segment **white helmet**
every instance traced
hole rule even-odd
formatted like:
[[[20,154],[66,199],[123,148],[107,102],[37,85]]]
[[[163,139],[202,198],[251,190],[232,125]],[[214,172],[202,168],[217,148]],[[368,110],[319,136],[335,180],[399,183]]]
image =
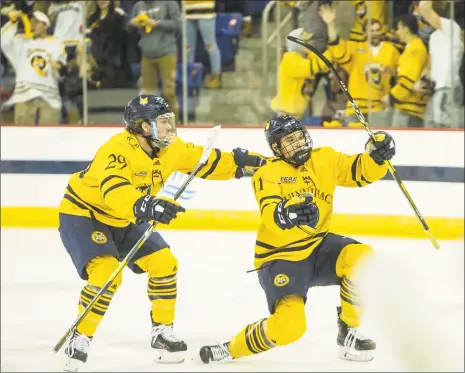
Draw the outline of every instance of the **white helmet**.
[[[311,41],[313,34],[310,33],[304,30],[304,28],[299,28],[292,30],[288,35],[288,36],[292,36],[307,42]],[[307,53],[308,51],[305,47],[301,46],[301,45],[287,39],[286,40],[286,47],[287,51],[297,52],[300,53]]]

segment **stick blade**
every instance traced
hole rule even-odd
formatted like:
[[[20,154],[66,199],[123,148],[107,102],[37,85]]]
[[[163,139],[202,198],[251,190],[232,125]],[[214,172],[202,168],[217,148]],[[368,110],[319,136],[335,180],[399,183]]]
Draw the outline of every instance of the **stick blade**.
[[[206,142],[204,148],[202,155],[200,159],[200,163],[202,164],[207,162],[210,155],[213,149],[213,146],[216,139],[220,131],[221,127],[221,125],[215,125],[209,132],[209,134]]]

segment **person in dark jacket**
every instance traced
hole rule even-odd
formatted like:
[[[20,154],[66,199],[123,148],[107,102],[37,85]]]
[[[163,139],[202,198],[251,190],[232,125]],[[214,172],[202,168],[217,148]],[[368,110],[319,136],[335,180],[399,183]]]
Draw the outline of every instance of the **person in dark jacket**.
[[[98,67],[93,72],[92,79],[100,82],[100,88],[123,88],[133,85],[133,78],[131,68],[127,56],[127,47],[128,33],[126,28],[127,18],[126,13],[121,9],[116,7],[113,0],[98,0],[96,10],[88,17],[89,34],[91,41],[91,53]]]

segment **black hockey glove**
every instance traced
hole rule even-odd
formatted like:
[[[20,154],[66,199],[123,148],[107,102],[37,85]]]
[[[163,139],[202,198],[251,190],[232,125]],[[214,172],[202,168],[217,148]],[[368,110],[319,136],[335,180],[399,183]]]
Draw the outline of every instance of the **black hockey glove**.
[[[234,160],[238,167],[236,173],[235,177],[238,179],[242,178],[246,174],[253,175],[258,168],[266,164],[266,159],[261,155],[257,153],[251,153],[247,150],[242,148],[235,148],[232,152]]]
[[[283,230],[292,228],[298,225],[305,225],[315,229],[319,219],[319,208],[312,202],[313,198],[312,194],[308,193],[297,196],[290,199],[281,201],[276,207],[274,213],[274,219],[277,225]]]
[[[378,165],[382,165],[386,160],[390,160],[394,156],[396,152],[396,148],[394,140],[391,135],[386,132],[382,131],[378,131],[374,133],[375,142],[370,138],[365,145],[365,150]]]
[[[186,210],[176,202],[172,200],[164,198],[155,198],[149,195],[148,196],[144,196],[138,199],[134,205],[134,214],[137,219],[136,222],[138,224],[149,221],[154,220],[164,224],[169,224],[172,220],[176,218],[179,212],[185,212]]]

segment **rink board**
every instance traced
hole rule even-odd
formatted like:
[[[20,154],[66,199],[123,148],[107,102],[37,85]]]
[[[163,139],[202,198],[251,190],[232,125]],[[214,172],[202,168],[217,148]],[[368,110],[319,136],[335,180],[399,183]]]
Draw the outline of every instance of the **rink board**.
[[[57,209],[71,173],[82,170],[93,157],[96,150],[112,135],[121,131],[121,127],[2,127],[1,146],[2,160],[1,227],[57,227],[58,222]],[[464,229],[464,142],[463,131],[440,131],[390,130],[396,140],[397,154],[393,162],[417,206],[437,238],[448,239],[462,238]],[[421,226],[396,183],[388,175],[386,179],[363,188],[336,188],[332,229],[342,234],[425,237]],[[256,230],[259,225],[259,214],[249,177],[240,180],[220,181],[208,181],[196,179],[182,197],[181,202],[188,211],[168,228],[177,229],[234,230]],[[327,145],[350,154],[361,152],[367,139],[366,131],[355,129],[311,129],[315,147]],[[262,129],[224,128],[220,133],[216,146],[222,150],[229,151],[238,146],[267,155],[271,155],[264,138]],[[186,141],[191,141],[199,145],[204,143],[208,130],[204,128],[179,128],[179,135]],[[172,196],[185,177],[177,172],[167,182],[163,194]]]

